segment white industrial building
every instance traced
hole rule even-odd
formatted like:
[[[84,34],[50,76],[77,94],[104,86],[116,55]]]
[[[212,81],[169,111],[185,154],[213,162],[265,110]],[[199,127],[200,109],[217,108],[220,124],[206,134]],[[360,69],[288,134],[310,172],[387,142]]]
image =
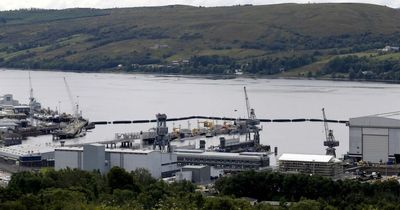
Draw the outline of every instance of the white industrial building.
[[[0,107],[7,106],[18,106],[19,104],[19,102],[18,101],[13,99],[13,95],[11,94],[6,94],[2,96],[0,96]]]
[[[86,145],[83,147],[63,147],[55,149],[55,169],[72,168],[76,168],[89,171],[96,170],[100,170],[103,174],[111,168],[115,166],[123,168],[127,171],[132,171],[141,168],[147,169],[153,177],[158,178],[169,176],[178,171],[177,164],[177,158],[176,154],[163,152],[156,150],[144,150],[122,149],[105,149],[103,144],[94,144],[90,145]]]
[[[291,154],[285,153],[280,156],[278,160],[279,167],[279,171],[285,173],[297,173],[317,175],[336,179],[341,177],[343,173],[342,161],[341,161],[333,156],[328,155],[302,154]]]
[[[251,169],[258,170],[263,169],[269,167],[269,152],[245,152],[237,153],[217,152],[200,150],[180,149],[176,149],[175,153],[177,156],[178,162],[181,166],[190,165],[205,165],[212,166],[216,168],[224,169],[241,170],[247,170]]]
[[[398,119],[374,116],[368,116],[364,117],[352,118],[349,121],[349,157],[353,158],[357,160],[362,160],[374,163],[385,163],[389,161],[393,161],[396,154],[400,154],[400,120]]]

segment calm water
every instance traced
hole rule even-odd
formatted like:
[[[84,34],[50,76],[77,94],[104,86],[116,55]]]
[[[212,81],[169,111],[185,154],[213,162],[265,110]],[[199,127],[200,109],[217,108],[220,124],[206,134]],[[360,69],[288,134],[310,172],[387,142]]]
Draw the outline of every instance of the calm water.
[[[247,86],[251,106],[256,109],[256,113],[259,118],[322,118],[321,108],[325,107],[329,119],[347,120],[351,117],[355,117],[400,110],[400,104],[397,98],[400,94],[400,85],[391,84],[303,80],[267,79],[252,79],[242,78],[226,80],[213,80],[201,78],[189,78],[170,76],[110,74],[92,74],[80,73],[46,72],[35,71],[31,73],[35,97],[46,107],[56,108],[60,104],[61,110],[71,113],[72,109],[63,80],[66,76],[73,95],[78,96],[80,106],[84,116],[92,121],[115,120],[155,119],[155,113],[165,113],[170,117],[180,117],[194,115],[237,117],[242,117],[246,116],[243,86]],[[280,154],[285,152],[298,153],[313,153],[322,154],[326,151],[323,146],[324,132],[323,123],[308,122],[304,123],[264,123],[261,135],[262,143],[278,147]],[[6,70],[0,69],[0,95],[11,93],[22,103],[28,103],[29,92],[28,71]],[[99,126],[86,136],[73,142],[84,141],[88,142],[113,139],[115,132],[129,132],[145,130],[154,125],[148,124],[137,125]],[[345,154],[348,150],[348,127],[342,124],[329,124],[340,143],[340,147],[336,150],[339,155]],[[29,139],[26,143],[33,143],[37,144],[52,141],[50,136]],[[175,126],[181,125],[186,128],[188,122],[176,122]],[[196,127],[196,122],[192,121],[192,127]]]

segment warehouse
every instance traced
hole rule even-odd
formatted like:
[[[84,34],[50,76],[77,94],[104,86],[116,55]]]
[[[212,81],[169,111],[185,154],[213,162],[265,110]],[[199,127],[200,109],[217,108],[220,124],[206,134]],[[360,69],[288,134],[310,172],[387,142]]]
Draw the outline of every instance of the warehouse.
[[[186,150],[178,149],[174,152],[177,154],[178,163],[182,166],[189,165],[205,165],[212,166],[216,168],[224,169],[239,170],[247,170],[252,169],[256,170],[263,169],[269,167],[269,153],[263,152],[245,152],[237,153],[217,152],[198,150]]]
[[[336,179],[342,177],[343,171],[342,162],[334,157],[329,155],[320,155],[298,154],[282,154],[279,158],[278,162],[279,164],[279,171],[285,173],[299,173],[322,176]]]
[[[400,120],[398,119],[374,116],[367,116],[365,117],[351,118],[349,121],[349,151],[348,156],[356,160],[362,160],[373,163],[381,163],[394,162],[395,155],[400,154]]]
[[[123,168],[127,171],[132,171],[141,168],[147,169],[153,177],[158,178],[171,176],[173,174],[178,171],[177,164],[177,158],[175,154],[162,152],[157,150],[144,150],[122,149],[105,149],[105,146],[101,144],[93,144],[82,147],[63,147],[55,149],[55,169],[72,168],[76,168],[89,171],[98,170],[103,173],[105,173],[111,168],[115,166]]]

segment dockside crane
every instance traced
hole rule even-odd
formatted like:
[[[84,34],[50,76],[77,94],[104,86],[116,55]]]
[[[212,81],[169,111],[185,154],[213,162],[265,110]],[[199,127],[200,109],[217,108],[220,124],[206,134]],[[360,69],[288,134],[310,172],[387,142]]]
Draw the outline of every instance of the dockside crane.
[[[35,100],[33,96],[33,90],[31,78],[30,71],[29,73],[29,79],[30,95],[29,100],[30,112],[30,116],[33,117],[34,111],[34,106],[33,108],[34,100]]]
[[[53,140],[66,139],[70,138],[74,138],[84,130],[84,128],[88,123],[89,122],[81,118],[81,114],[79,112],[79,104],[73,100],[73,97],[69,86],[67,81],[65,77],[64,76],[64,81],[70,102],[71,102],[73,113],[72,121],[68,123],[66,127],[53,134]]]
[[[331,155],[335,157],[336,157],[336,151],[335,147],[339,146],[339,141],[336,141],[336,140],[333,134],[333,130],[329,129],[328,125],[328,121],[326,115],[325,110],[323,107],[322,110],[324,122],[325,133],[326,139],[324,142],[324,146],[325,146],[329,147],[326,150],[326,155]]]
[[[246,121],[247,126],[249,131],[248,134],[249,140],[250,138],[250,133],[253,132],[254,132],[254,138],[255,144],[259,145],[260,141],[259,131],[261,130],[257,125],[261,124],[260,123],[260,120],[257,119],[254,108],[251,108],[250,103],[247,92],[246,87],[244,87],[244,88],[246,107],[248,118]]]
[[[80,116],[79,111],[79,106],[78,102],[74,102],[72,94],[69,86],[65,77],[64,78],[64,84],[65,84],[69,99],[71,103],[73,112],[74,121],[78,120]]]
[[[41,108],[40,102],[39,104],[34,97],[33,92],[33,88],[32,84],[31,75],[29,71],[29,100],[30,113],[29,113],[31,118],[32,117],[33,117],[35,110],[37,110]]]
[[[29,82],[30,92],[30,96],[29,99],[31,103],[34,99],[33,94],[33,90],[31,78],[30,71],[29,73]]]

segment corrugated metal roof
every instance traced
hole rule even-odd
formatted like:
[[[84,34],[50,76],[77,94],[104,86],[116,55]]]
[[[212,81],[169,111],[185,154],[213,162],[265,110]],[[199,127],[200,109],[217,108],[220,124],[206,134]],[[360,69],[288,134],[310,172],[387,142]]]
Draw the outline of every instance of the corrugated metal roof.
[[[349,124],[350,126],[361,127],[373,127],[392,128],[400,128],[400,120],[393,117],[388,117],[370,116],[366,116],[364,117],[350,118],[349,120]]]
[[[284,153],[286,154],[282,154],[279,158],[279,161],[292,161],[311,162],[324,162],[326,163],[331,161],[335,161],[335,158],[332,156],[328,155],[324,155],[306,154],[294,154]]]

